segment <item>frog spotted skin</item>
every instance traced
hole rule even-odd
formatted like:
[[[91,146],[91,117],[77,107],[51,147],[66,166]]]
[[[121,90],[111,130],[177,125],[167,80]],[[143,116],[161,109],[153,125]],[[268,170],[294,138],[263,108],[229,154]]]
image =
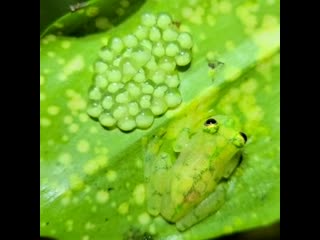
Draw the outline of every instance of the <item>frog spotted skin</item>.
[[[236,130],[233,121],[227,117],[219,115],[205,119],[198,125],[198,129],[192,130],[186,127],[182,130],[174,141],[166,140],[166,132],[159,133],[152,138],[148,145],[145,161],[145,179],[147,188],[148,210],[150,214],[155,216],[160,215],[170,222],[176,223],[177,228],[182,231],[190,227],[199,222],[219,209],[224,202],[225,194],[225,182],[231,175],[240,162],[243,147],[247,139],[246,135]]]

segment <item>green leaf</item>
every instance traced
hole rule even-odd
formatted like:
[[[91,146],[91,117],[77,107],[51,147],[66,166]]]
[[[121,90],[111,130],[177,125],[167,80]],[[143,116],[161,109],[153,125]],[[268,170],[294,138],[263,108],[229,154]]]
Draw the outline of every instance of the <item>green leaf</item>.
[[[214,1],[146,1],[139,10],[123,18],[121,23],[109,31],[79,38],[64,37],[50,34],[41,40],[40,51],[41,56],[40,87],[40,158],[41,170],[40,175],[41,187],[40,202],[41,236],[49,236],[59,239],[139,239],[144,235],[152,235],[154,239],[206,239],[272,223],[279,220],[279,120],[279,1]],[[189,30],[194,39],[193,58],[190,68],[179,73],[182,80],[180,90],[184,101],[176,110],[170,111],[157,119],[150,129],[124,133],[116,129],[110,131],[103,128],[86,114],[86,102],[87,92],[92,80],[93,64],[97,57],[97,52],[110,36],[122,36],[131,32],[138,24],[141,14],[146,11],[155,13],[162,12],[169,12],[176,21],[181,23],[180,30]],[[176,128],[177,132],[181,127],[207,115],[209,113],[225,114],[235,119],[242,127],[248,138],[243,162],[229,181],[228,199],[219,211],[185,232],[179,232],[173,224],[169,224],[160,217],[154,218],[148,215],[145,204],[143,178],[144,139],[162,128]],[[216,61],[224,63],[213,70],[207,65]]]
[[[87,1],[63,1],[55,4],[56,12],[62,14],[59,18],[49,24],[47,22],[53,18],[52,8],[49,3],[47,8],[43,7],[42,14],[41,29],[41,37],[51,34],[70,36],[82,36],[93,33],[106,31],[116,26],[126,19],[130,15],[134,13],[142,4],[144,0],[124,0],[120,1],[116,0],[91,0]]]

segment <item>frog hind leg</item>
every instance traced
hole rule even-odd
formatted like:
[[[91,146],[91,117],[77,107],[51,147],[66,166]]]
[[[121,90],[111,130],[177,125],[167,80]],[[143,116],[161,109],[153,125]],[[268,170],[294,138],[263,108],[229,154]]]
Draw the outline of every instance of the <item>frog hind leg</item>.
[[[169,183],[169,179],[168,170],[171,165],[171,159],[169,154],[165,152],[159,152],[161,144],[161,139],[152,139],[149,145],[149,149],[147,152],[145,160],[145,177],[147,200],[147,208],[149,213],[154,216],[157,216],[160,212],[162,200],[165,193]]]
[[[214,213],[221,208],[225,201],[226,193],[226,188],[225,183],[222,183],[217,186],[216,190],[212,193],[186,215],[178,221],[176,222],[176,226],[179,231],[184,231],[199,222],[203,220]]]

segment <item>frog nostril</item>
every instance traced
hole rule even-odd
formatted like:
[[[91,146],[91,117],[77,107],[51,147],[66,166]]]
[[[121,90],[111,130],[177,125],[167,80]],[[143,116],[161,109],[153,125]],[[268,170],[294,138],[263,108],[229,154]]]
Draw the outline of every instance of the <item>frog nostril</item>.
[[[211,118],[209,119],[207,119],[204,125],[207,126],[212,125],[217,123],[217,121],[215,119]]]
[[[247,137],[245,133],[241,132],[240,133],[240,134],[243,138],[246,144],[247,140]]]

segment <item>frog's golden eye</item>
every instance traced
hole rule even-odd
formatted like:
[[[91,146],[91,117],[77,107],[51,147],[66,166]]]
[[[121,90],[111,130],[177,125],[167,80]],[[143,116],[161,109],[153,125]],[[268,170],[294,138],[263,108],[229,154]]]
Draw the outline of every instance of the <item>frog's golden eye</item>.
[[[217,121],[215,119],[211,118],[209,118],[209,120],[208,118],[204,124],[205,126],[209,126],[212,125],[217,124]]]
[[[204,131],[209,133],[212,134],[217,132],[219,127],[219,125],[217,121],[213,118],[210,118],[206,120],[204,124]]]
[[[242,133],[244,132],[240,132],[236,134],[232,140],[232,142],[236,147],[241,148],[244,146],[247,140],[247,138],[246,134]]]
[[[245,144],[247,141],[247,137],[245,133],[241,132],[240,133],[240,134],[244,140]]]

